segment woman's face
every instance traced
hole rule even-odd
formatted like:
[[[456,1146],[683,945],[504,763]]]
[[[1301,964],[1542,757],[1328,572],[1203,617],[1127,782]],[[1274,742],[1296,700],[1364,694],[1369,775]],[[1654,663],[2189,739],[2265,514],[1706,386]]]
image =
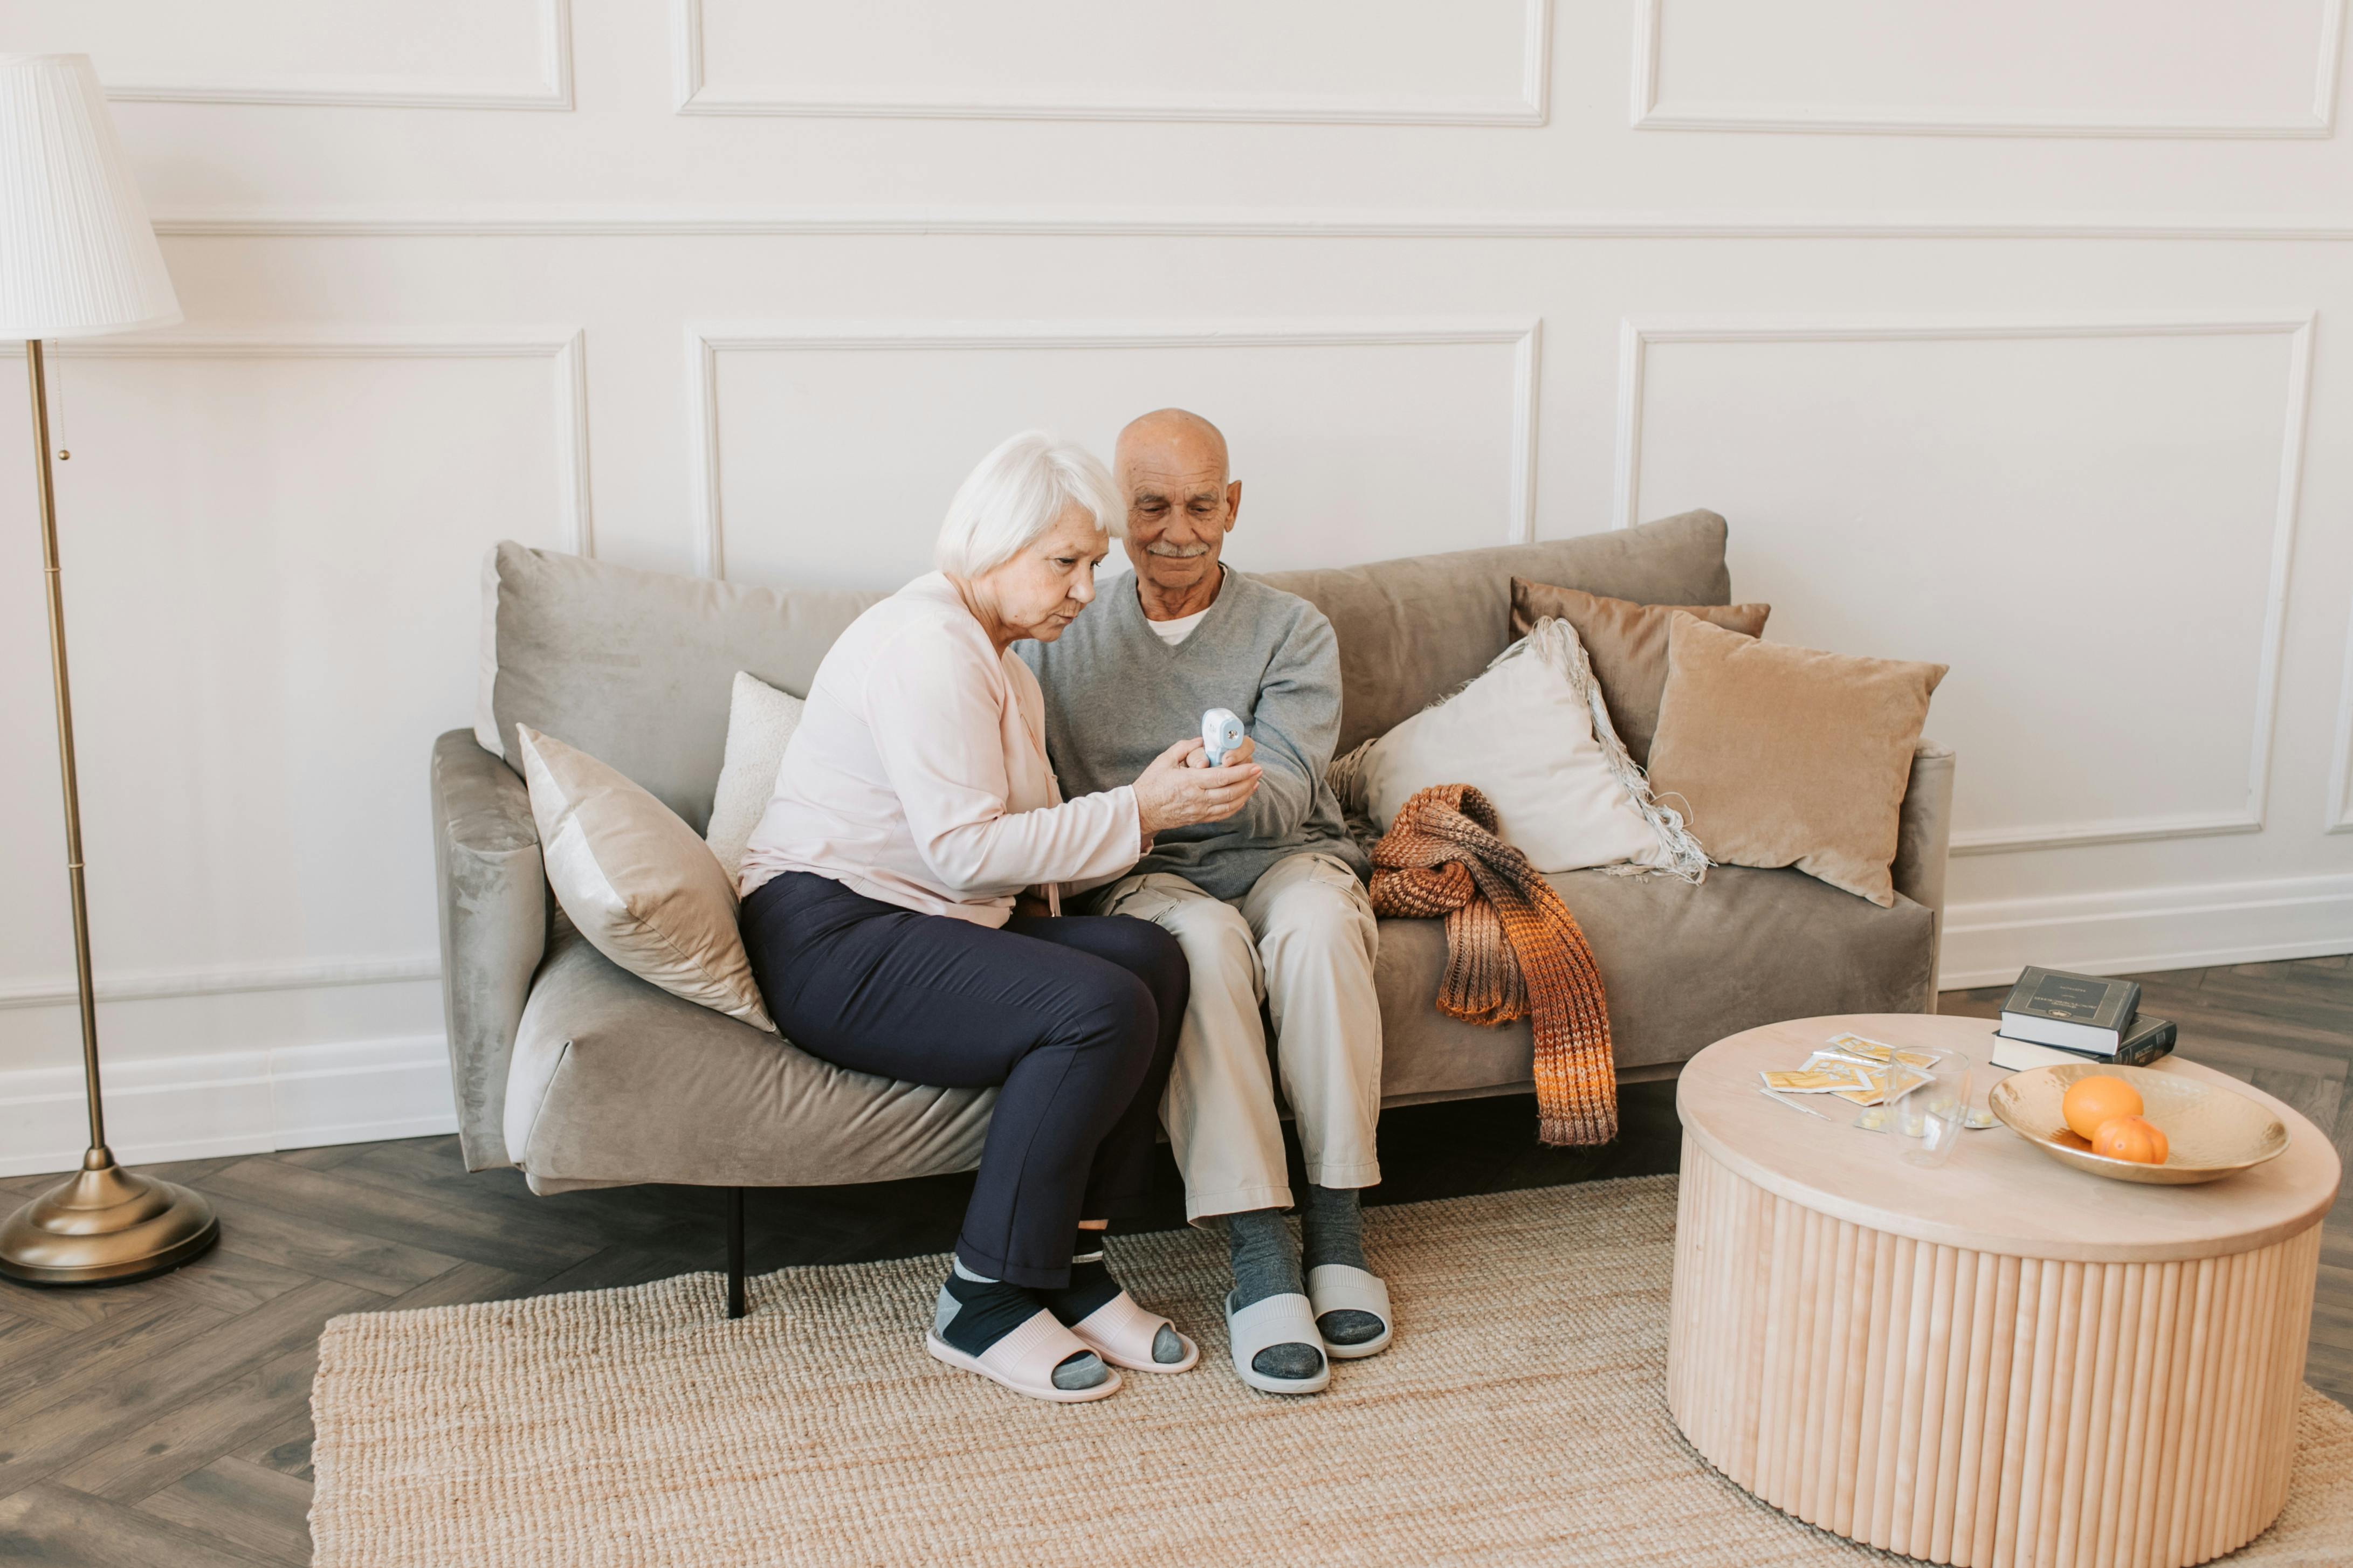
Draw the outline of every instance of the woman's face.
[[[1107,538],[1084,509],[1074,506],[1066,510],[1047,532],[1011,560],[970,581],[971,595],[998,640],[1008,643],[1028,638],[1053,642],[1094,596],[1094,570],[1107,555]]]

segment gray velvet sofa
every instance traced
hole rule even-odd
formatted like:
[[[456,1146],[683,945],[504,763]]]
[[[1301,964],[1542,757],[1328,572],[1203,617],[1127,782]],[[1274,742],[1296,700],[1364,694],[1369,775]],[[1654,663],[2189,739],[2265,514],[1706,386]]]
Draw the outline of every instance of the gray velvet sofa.
[[[832,637],[879,595],[754,588],[647,573],[506,543],[486,562],[481,711],[475,727],[441,735],[431,752],[431,795],[448,1039],[462,1146],[470,1169],[520,1165],[536,1193],[654,1181],[733,1188],[861,1183],[970,1169],[977,1161],[992,1095],[867,1078],[823,1063],[775,1037],[672,996],[614,966],[567,925],[548,890],[523,781],[504,760],[522,722],[611,763],[701,828],[713,802],[735,670],[802,693]],[[1767,1022],[1808,1015],[1933,1010],[1954,756],[1924,742],[1912,764],[1891,909],[1883,910],[1792,869],[1711,868],[1704,884],[1584,872],[1552,879],[1586,931],[1605,983],[1621,1079],[1665,1076],[1718,1037]],[[1345,666],[1344,752],[1476,675],[1508,642],[1512,575],[1650,603],[1731,603],[1723,518],[1698,511],[1624,531],[1267,578],[1314,601],[1335,624]],[[1391,1105],[1532,1090],[1528,1026],[1484,1029],[1440,1016],[1433,1005],[1446,952],[1440,921],[1384,920],[1377,973],[1385,1024],[1384,1102]]]

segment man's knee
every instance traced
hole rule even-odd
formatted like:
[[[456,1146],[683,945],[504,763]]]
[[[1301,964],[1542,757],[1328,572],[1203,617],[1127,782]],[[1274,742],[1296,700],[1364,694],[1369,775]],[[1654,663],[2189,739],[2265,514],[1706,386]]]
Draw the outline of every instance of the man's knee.
[[[1352,876],[1345,885],[1321,877],[1293,879],[1264,904],[1261,946],[1271,965],[1286,953],[1335,958],[1345,963],[1369,962],[1377,943],[1378,928]]]
[[[1255,989],[1255,940],[1248,921],[1229,905],[1210,898],[1178,900],[1155,917],[1156,923],[1174,936],[1191,969],[1194,989]]]

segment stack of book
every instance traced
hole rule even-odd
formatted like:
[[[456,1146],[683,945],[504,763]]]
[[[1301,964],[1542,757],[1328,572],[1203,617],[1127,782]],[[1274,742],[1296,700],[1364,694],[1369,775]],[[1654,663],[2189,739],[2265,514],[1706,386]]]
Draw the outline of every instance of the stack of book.
[[[2005,1002],[1992,1058],[1994,1066],[2015,1070],[2094,1060],[2143,1067],[2172,1051],[2177,1029],[2171,1021],[2138,1014],[2141,989],[2136,982],[2026,967]]]

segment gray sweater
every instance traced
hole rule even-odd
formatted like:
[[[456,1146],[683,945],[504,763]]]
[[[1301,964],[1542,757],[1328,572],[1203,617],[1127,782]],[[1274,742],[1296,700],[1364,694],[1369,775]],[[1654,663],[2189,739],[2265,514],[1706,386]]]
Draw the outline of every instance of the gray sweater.
[[[1131,576],[1108,579],[1096,601],[1052,644],[1027,640],[1017,646],[1043,687],[1050,757],[1066,797],[1128,785],[1173,741],[1198,733],[1203,712],[1222,706],[1241,717],[1265,774],[1249,803],[1229,820],[1163,830],[1136,872],[1174,871],[1221,900],[1240,898],[1279,858],[1310,848],[1330,853],[1367,875],[1366,857],[1345,831],[1340,805],[1324,777],[1340,734],[1341,672],[1336,639],[1327,619],[1312,604],[1228,567],[1218,598],[1184,642],[1169,647],[1150,629]]]

